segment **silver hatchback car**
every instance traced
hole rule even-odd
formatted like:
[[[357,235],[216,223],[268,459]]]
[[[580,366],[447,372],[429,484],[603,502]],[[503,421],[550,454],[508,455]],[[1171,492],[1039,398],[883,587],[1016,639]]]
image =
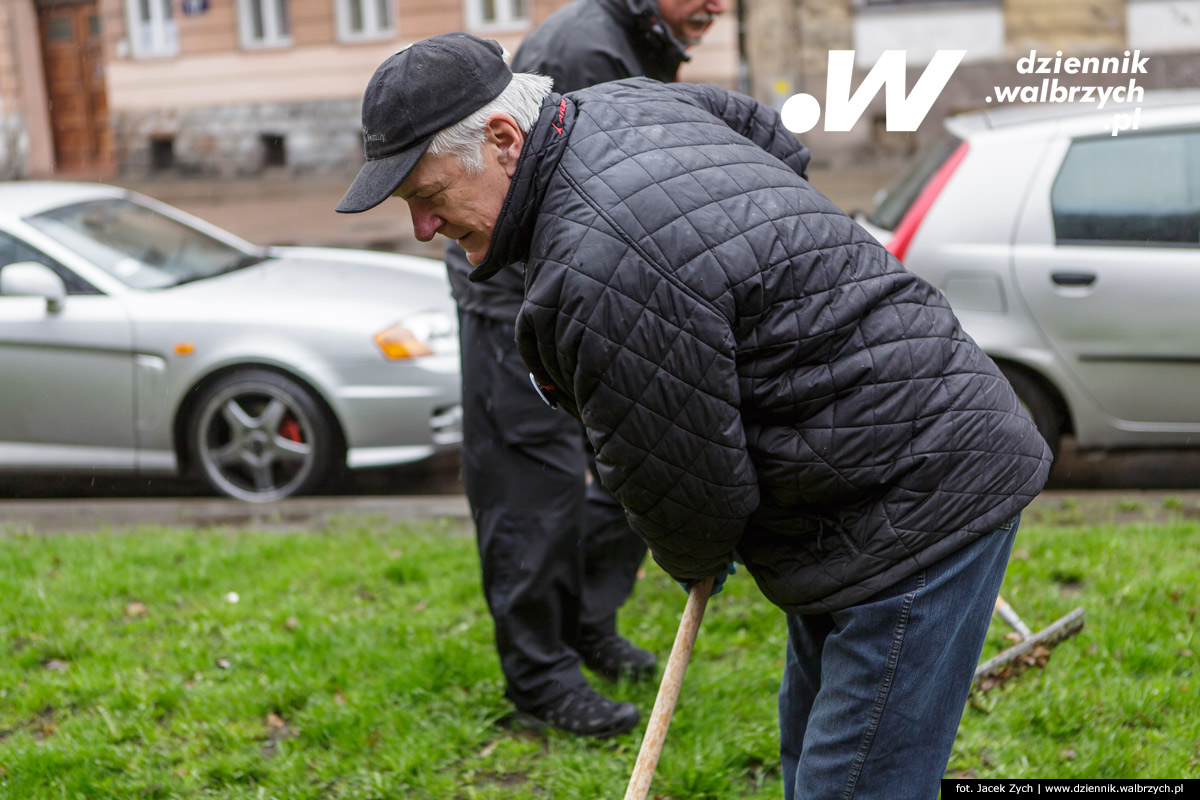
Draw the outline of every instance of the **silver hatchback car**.
[[[457,320],[443,265],[426,259],[353,250],[257,247],[171,207],[121,189],[93,184],[0,182],[0,472],[196,474],[218,493],[250,501],[270,501],[313,490],[339,468],[379,467],[415,461],[460,444],[461,424]]]
[[[876,198],[876,209],[858,220],[910,268],[943,291],[968,332],[1005,372],[1047,439],[1056,450],[1062,434],[1073,434],[1080,449],[1200,446],[1200,184],[1200,91],[1148,93],[1141,104],[1097,111],[1091,106],[1006,108],[951,117],[946,121],[947,137],[917,159],[910,170]]]

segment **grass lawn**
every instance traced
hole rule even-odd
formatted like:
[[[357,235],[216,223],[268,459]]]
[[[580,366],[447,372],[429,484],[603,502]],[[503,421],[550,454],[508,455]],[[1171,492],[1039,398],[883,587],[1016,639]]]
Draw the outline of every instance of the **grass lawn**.
[[[151,528],[71,536],[0,536],[0,798],[102,798],[620,798],[640,744],[640,731],[605,743],[511,730],[472,539],[449,521],[398,526],[348,519],[312,533]],[[1200,775],[1200,670],[1196,620],[1200,599],[1200,525],[1178,514],[1161,524],[1088,526],[1071,519],[1026,519],[1003,593],[1035,629],[1082,604],[1088,613],[1085,632],[1057,648],[1049,665],[979,699],[965,711],[949,774],[985,777],[1194,777]],[[774,698],[782,668],[783,618],[742,573],[710,605],[651,793],[663,798],[781,798]],[[679,588],[648,562],[647,573],[623,615],[623,631],[666,658],[685,598]],[[647,717],[657,687],[621,685],[605,690],[638,704]],[[985,656],[1003,647],[1004,623],[995,623]]]

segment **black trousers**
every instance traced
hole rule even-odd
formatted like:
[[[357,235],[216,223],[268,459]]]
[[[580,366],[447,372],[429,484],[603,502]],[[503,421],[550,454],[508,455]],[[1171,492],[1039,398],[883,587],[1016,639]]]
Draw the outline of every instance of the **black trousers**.
[[[581,426],[573,417],[547,407],[532,388],[526,367],[516,349],[514,326],[469,312],[460,312],[464,423],[464,485],[476,527],[485,597],[494,620],[496,643],[510,699],[519,709],[533,709],[585,684],[579,652],[591,642],[616,632],[616,612],[630,594],[647,547],[628,527],[621,505],[596,480],[586,481],[590,460]]]

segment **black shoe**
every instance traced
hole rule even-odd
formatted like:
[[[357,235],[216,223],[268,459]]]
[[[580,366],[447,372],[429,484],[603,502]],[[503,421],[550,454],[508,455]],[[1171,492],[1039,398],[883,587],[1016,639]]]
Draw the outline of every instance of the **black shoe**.
[[[607,738],[629,732],[638,724],[640,717],[638,710],[633,704],[613,701],[596,692],[587,686],[570,692],[558,700],[530,711],[518,711],[515,721],[536,728],[554,728],[578,735]]]
[[[656,657],[651,653],[636,646],[616,633],[604,639],[585,645],[580,651],[585,665],[596,674],[613,682],[623,677],[634,682],[653,678],[656,666]]]

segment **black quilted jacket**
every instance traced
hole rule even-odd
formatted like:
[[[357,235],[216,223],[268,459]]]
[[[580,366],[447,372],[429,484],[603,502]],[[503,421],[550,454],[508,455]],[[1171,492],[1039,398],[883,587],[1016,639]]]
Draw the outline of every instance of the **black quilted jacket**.
[[[482,280],[511,261],[526,260],[526,294],[516,328],[522,356],[565,409],[581,418],[596,452],[602,482],[618,498],[659,564],[677,580],[697,579],[721,571],[735,547],[767,597],[790,613],[827,611],[853,604],[991,531],[1020,511],[1041,489],[1050,465],[1050,452],[999,371],[963,331],[939,292],[912,274],[801,177],[808,154],[765,106],[713,87],[659,84],[635,78],[549,98],[525,145],[487,256],[471,277]]]

